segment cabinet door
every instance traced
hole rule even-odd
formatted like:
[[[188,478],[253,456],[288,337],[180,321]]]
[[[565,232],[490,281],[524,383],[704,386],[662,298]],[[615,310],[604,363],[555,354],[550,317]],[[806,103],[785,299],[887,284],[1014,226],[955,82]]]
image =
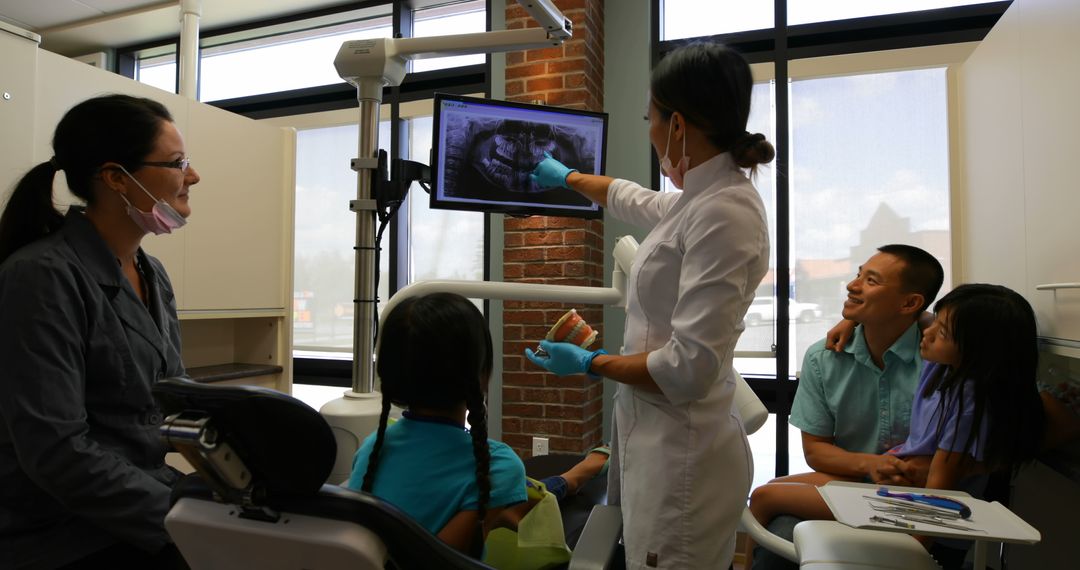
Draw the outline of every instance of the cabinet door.
[[[4,136],[0,136],[0,208],[5,204],[10,190],[22,175],[33,166],[35,101],[36,52],[38,48],[35,42],[0,30],[0,117],[0,125],[3,125]]]
[[[1027,296],[1036,310],[1042,336],[1080,340],[1080,289],[1065,289],[1054,291],[1036,291],[1035,286],[1047,283],[1080,282],[1080,231],[1076,216],[1080,209],[1080,186],[1076,172],[1080,113],[1077,96],[1080,91],[1080,66],[1075,59],[1080,51],[1080,3],[1073,0],[1029,0],[1019,4],[1022,21],[1022,74],[1019,82],[1023,87],[1023,146],[1027,227]]]
[[[186,144],[192,151],[192,163],[201,176],[201,182],[191,190],[192,213],[186,231],[184,290],[184,310],[285,309],[285,236],[290,235],[286,204],[290,192],[294,158],[285,156],[291,130],[270,126],[206,105],[191,104]]]
[[[959,197],[960,223],[953,227],[959,235],[962,278],[957,282],[985,282],[1001,284],[1026,294],[1024,188],[1022,144],[1020,65],[1020,32],[1019,15],[1015,9],[1009,9],[958,71],[959,92],[958,104],[960,140],[962,148],[961,161],[965,183]]]

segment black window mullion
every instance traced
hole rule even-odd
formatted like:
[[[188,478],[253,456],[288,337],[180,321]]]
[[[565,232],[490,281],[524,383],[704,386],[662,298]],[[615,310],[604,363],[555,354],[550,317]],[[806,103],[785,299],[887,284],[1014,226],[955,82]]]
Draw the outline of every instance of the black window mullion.
[[[790,128],[787,48],[788,36],[786,0],[774,0],[775,31],[774,48],[774,73],[776,120],[776,134],[773,142],[776,153],[774,165],[776,189],[775,196],[776,242],[775,294],[777,298],[775,328],[776,340],[775,357],[778,409],[776,416],[776,441],[775,472],[778,477],[788,474],[788,440],[787,417],[791,399],[788,392],[789,362],[791,347],[788,341],[790,328],[788,299],[790,288],[790,210],[790,188],[788,174],[790,170],[789,141]]]

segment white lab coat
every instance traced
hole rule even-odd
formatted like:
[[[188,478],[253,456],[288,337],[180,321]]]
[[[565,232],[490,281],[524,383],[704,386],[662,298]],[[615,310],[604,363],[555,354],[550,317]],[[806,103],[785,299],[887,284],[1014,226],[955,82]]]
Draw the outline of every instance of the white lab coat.
[[[743,329],[743,317],[768,266],[769,246],[765,208],[756,190],[726,152],[688,171],[682,194],[657,193],[625,180],[615,180],[608,189],[608,212],[629,223],[652,229],[637,252],[629,277],[623,354],[649,353],[647,368],[664,394],[657,394],[620,384],[615,399],[612,463],[609,478],[609,502],[622,505],[627,568],[727,569],[732,560],[737,521],[745,504],[752,478],[752,459],[745,433],[732,403],[735,388],[732,364],[733,350]]]

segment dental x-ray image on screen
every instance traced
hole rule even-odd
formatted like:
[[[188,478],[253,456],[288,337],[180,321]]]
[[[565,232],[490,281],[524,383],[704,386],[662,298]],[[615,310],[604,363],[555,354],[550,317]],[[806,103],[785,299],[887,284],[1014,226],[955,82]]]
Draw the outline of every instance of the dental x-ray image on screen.
[[[433,142],[431,207],[527,215],[535,214],[584,217],[601,217],[600,208],[571,189],[539,187],[529,175],[547,153],[569,167],[584,173],[603,173],[607,118],[606,114],[442,94],[436,94]]]

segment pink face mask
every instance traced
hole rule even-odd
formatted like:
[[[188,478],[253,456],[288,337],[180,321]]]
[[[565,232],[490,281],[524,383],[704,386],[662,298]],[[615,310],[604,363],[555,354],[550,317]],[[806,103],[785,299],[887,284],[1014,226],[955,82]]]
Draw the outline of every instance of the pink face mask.
[[[675,187],[681,190],[683,188],[684,176],[689,168],[689,158],[685,152],[686,137],[684,136],[683,140],[682,157],[677,166],[673,167],[669,157],[670,145],[670,139],[674,124],[673,118],[669,123],[669,129],[667,141],[665,147],[665,152],[660,165],[663,172],[672,182]]]
[[[138,209],[121,193],[121,197],[127,205],[127,212],[129,216],[142,230],[156,235],[167,234],[185,225],[187,220],[166,202],[155,197],[136,179],[121,166],[121,170],[142,190],[156,202],[150,212],[144,212]]]

